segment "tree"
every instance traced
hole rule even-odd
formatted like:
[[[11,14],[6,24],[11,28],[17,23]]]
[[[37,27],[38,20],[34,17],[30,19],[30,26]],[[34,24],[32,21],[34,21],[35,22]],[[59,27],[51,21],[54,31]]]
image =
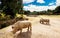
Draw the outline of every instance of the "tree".
[[[54,14],[60,14],[60,6],[57,6],[54,11]]]
[[[4,14],[6,14],[6,16],[9,15],[12,17],[10,18],[14,18],[16,14],[16,9],[17,5],[16,7],[17,3],[17,0],[1,0],[2,4],[1,2],[2,9]]]
[[[28,10],[23,12],[25,13],[23,14],[29,15],[30,13],[30,11]]]
[[[20,13],[18,14],[23,13],[23,9],[22,0],[1,0],[2,4],[1,3],[1,7],[3,11],[6,15],[10,15],[12,19],[13,18],[14,18],[16,14],[16,13]]]
[[[18,7],[16,8],[18,8],[18,12],[19,14],[23,14],[23,0],[18,0],[17,3],[18,3]]]
[[[49,9],[47,11],[48,16],[49,15],[53,14],[53,10]]]

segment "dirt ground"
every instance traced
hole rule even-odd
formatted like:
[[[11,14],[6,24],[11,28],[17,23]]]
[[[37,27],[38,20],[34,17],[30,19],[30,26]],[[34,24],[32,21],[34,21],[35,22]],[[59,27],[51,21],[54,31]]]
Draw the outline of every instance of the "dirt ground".
[[[32,23],[32,30],[31,31],[27,31],[27,27],[25,30],[24,28],[22,33],[19,32],[21,31],[19,31],[15,34],[14,34],[11,32],[12,30],[11,26],[5,27],[7,28],[0,29],[0,38],[60,38],[60,17],[53,17],[49,16],[51,17],[45,16],[39,16],[35,17],[28,17],[29,19]],[[41,17],[50,19],[50,25],[47,25],[39,23],[39,21]]]

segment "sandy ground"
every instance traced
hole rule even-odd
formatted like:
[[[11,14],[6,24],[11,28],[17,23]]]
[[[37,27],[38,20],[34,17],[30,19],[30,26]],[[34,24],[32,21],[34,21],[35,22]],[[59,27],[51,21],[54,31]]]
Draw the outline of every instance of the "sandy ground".
[[[11,26],[9,26],[0,30],[0,38],[60,38],[60,18],[56,18],[46,17],[45,18],[49,18],[50,20],[50,25],[47,25],[39,23],[39,22],[40,17],[41,17],[43,17],[44,19],[44,16],[43,16],[38,17],[29,17],[29,18],[32,23],[32,30],[31,31],[27,31],[27,28],[22,30],[24,31],[22,33],[21,34],[19,30],[16,34],[14,34],[11,32],[12,30]]]

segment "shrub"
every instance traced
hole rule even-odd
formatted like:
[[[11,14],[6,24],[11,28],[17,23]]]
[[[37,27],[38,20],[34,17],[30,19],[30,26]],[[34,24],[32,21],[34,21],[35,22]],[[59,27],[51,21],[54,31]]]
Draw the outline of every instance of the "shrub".
[[[8,26],[5,22],[4,24],[2,24],[0,25],[0,29],[1,29]]]

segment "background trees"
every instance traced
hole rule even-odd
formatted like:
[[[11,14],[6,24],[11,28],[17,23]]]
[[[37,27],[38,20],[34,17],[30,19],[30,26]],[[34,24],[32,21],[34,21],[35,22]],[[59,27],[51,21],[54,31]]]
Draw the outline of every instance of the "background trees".
[[[32,15],[60,15],[60,6],[57,6],[54,10],[48,9],[45,11],[35,11],[29,13]],[[27,11],[26,10],[26,12],[27,12]]]
[[[56,15],[60,14],[60,6],[57,6],[54,11],[54,14],[58,14]]]
[[[16,14],[16,13],[20,13],[18,14],[23,13],[23,9],[22,0],[1,0],[1,2],[0,6],[1,4],[0,9],[4,11],[2,12],[7,15],[5,16],[10,15],[12,19],[13,18],[14,18]]]

